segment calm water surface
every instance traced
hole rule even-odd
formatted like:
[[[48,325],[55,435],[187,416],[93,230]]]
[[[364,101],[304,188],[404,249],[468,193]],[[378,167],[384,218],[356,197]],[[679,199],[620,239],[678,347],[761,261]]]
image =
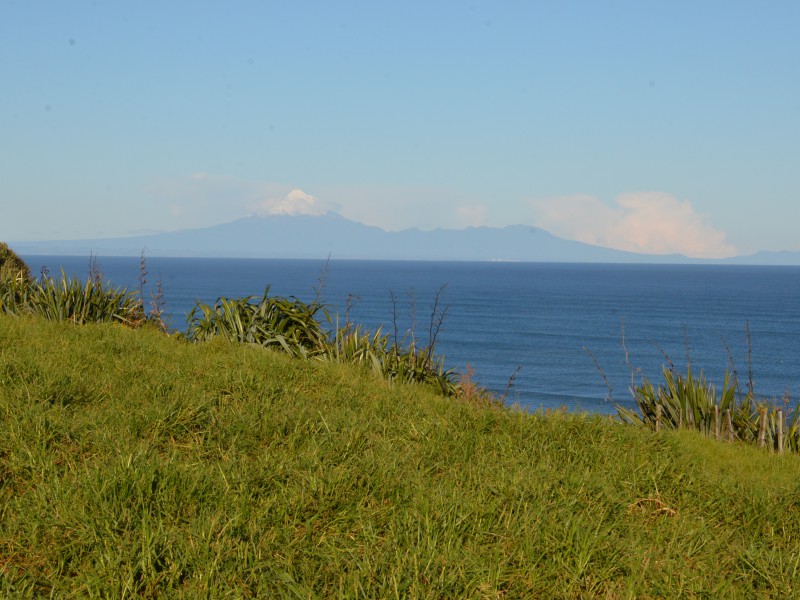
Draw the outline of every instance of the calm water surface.
[[[462,370],[470,363],[479,382],[502,393],[516,367],[521,367],[508,394],[508,401],[529,408],[566,406],[600,412],[614,412],[608,391],[595,359],[609,380],[614,401],[629,404],[631,373],[622,344],[623,336],[637,383],[643,375],[657,380],[666,355],[683,369],[689,356],[695,371],[702,369],[718,385],[732,362],[744,386],[748,375],[746,323],[750,326],[753,377],[757,393],[780,399],[787,390],[794,395],[800,379],[800,267],[699,266],[357,261],[323,261],[301,260],[147,258],[147,295],[161,278],[171,327],[185,330],[185,317],[196,301],[211,303],[219,296],[261,295],[268,284],[272,293],[312,300],[323,279],[322,298],[343,321],[349,298],[351,321],[393,332],[395,306],[400,337],[413,328],[418,340],[427,341],[432,308],[437,291],[444,287],[439,308],[448,307],[438,341],[438,352],[444,355],[448,366]],[[138,288],[139,258],[99,257],[103,275],[117,285]],[[33,271],[47,265],[52,275],[60,270],[85,277],[89,266],[87,257],[26,256]]]

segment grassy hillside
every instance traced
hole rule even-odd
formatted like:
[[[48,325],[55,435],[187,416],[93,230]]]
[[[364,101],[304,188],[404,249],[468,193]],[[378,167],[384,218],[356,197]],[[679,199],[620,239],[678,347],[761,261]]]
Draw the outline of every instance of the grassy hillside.
[[[392,386],[348,365],[296,360],[269,350],[217,340],[189,345],[150,329],[132,330],[116,325],[75,325],[0,314],[0,597],[424,597],[792,597],[800,592],[800,456],[712,442],[690,431],[653,433],[596,416],[523,414],[440,397],[422,387]]]

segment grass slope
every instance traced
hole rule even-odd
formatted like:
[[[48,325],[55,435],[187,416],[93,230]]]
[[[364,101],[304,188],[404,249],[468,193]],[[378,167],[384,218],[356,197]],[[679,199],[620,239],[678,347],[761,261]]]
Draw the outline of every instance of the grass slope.
[[[191,346],[148,329],[134,331],[115,325],[76,326],[27,318],[0,317],[0,595],[4,597],[420,597],[788,597],[800,595],[800,458],[775,455],[747,447],[718,444],[690,432],[654,434],[593,415],[527,414],[443,399],[421,387],[391,387],[348,366],[303,362],[263,349],[217,341]]]

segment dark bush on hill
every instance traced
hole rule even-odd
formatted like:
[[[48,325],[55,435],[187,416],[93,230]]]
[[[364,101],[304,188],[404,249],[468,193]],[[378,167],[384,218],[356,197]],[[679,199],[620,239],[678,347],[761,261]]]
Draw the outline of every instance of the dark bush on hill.
[[[31,277],[29,267],[6,243],[0,242],[0,281],[12,277],[16,277],[21,271],[28,280]]]

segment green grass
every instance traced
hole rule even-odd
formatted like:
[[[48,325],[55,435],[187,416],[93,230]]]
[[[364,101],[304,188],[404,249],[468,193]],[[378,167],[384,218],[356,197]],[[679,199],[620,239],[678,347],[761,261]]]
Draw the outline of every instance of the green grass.
[[[775,454],[749,446],[717,443],[689,430],[654,433],[597,416],[565,414],[530,414],[441,397],[423,386],[393,385],[349,364],[295,360],[286,354],[218,339],[200,345],[181,342],[149,328],[135,330],[112,324],[78,326],[28,317],[0,317],[0,597],[107,597],[468,598],[798,597],[800,585],[800,456]]]

